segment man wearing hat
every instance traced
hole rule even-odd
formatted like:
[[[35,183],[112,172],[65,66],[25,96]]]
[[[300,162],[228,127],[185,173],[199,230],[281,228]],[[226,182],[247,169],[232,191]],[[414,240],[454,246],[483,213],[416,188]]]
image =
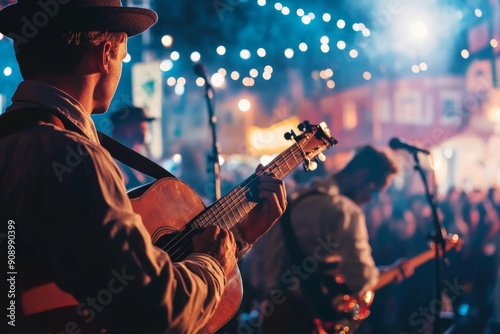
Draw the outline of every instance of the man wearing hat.
[[[156,13],[148,9],[122,7],[119,0],[20,0],[0,11],[0,32],[12,40],[23,79],[12,98],[12,103],[0,118],[0,217],[4,234],[16,237],[9,254],[15,258],[11,264],[13,293],[4,307],[8,308],[9,332],[30,333],[103,333],[105,328],[110,333],[195,333],[206,323],[216,308],[226,285],[227,275],[235,266],[235,241],[232,233],[212,225],[193,238],[193,252],[181,262],[173,263],[167,253],[153,246],[140,216],[134,213],[118,169],[108,152],[100,144],[91,115],[107,112],[122,73],[122,61],[127,53],[127,38],[143,32],[157,21]],[[242,239],[251,244],[274,223],[285,209],[285,194],[282,182],[270,176],[262,176],[259,180],[260,197],[263,201],[240,228]]]
[[[128,105],[120,108],[110,115],[110,119],[113,124],[113,138],[137,152],[147,157],[148,153],[147,140],[149,133],[150,122],[156,119],[153,117],[148,117],[144,109],[137,107]],[[131,189],[153,181],[153,179],[137,171],[122,163],[118,162],[118,165],[122,171],[126,188]]]

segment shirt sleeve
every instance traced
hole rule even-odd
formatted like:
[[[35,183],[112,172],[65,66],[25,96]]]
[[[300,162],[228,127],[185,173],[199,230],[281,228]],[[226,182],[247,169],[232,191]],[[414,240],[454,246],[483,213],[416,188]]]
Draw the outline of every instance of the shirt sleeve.
[[[353,207],[342,210],[334,210],[332,220],[337,221],[341,224],[341,241],[339,251],[342,260],[339,266],[339,270],[344,277],[348,288],[353,292],[362,294],[371,288],[374,287],[378,280],[379,273],[371,254],[371,250],[364,214],[356,208]]]
[[[72,294],[81,303],[78,311],[83,307],[92,310],[92,302],[107,297],[105,306],[90,313],[106,325],[120,328],[128,332],[157,333],[171,332],[176,333],[197,332],[213,314],[226,284],[226,277],[220,265],[210,256],[203,254],[190,254],[183,262],[173,263],[167,253],[153,246],[149,235],[139,216],[134,213],[116,165],[107,151],[97,145],[70,140],[66,138],[68,142],[36,168],[36,178],[26,182],[32,195],[26,195],[28,201],[39,201],[40,212],[27,213],[23,221],[27,222],[22,232],[48,270],[51,277],[60,288]]]

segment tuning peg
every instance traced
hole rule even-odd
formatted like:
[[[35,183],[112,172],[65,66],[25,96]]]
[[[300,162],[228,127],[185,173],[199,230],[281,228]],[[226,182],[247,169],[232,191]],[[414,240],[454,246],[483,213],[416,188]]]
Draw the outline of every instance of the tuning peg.
[[[319,161],[323,162],[326,161],[326,157],[323,153],[319,153],[316,157]]]
[[[309,121],[304,121],[304,122],[299,124],[298,127],[299,130],[302,131],[310,131],[311,129],[311,127]]]
[[[308,160],[304,162],[304,169],[307,171],[313,171],[317,169],[318,165],[319,164],[315,161],[312,161]]]
[[[284,138],[287,140],[291,140],[292,138],[295,139],[296,137],[296,135],[292,129],[290,132],[286,132],[284,135]]]

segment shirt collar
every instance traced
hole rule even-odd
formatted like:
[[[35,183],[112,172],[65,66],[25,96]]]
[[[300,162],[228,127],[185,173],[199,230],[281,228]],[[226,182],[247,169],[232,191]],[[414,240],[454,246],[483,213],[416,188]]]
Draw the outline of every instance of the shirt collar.
[[[95,125],[90,115],[86,113],[82,105],[75,99],[63,91],[55,87],[42,82],[30,80],[26,80],[20,83],[12,98],[12,104],[7,108],[6,112],[10,112],[14,110],[29,108],[33,108],[46,109],[59,115],[67,119],[78,127],[84,135],[94,142],[99,143],[98,137]]]

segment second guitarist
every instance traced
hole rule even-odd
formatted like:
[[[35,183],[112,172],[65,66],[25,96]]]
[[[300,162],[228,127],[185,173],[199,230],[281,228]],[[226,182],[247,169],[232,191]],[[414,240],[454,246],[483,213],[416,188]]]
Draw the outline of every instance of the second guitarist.
[[[256,291],[260,292],[260,298],[273,305],[263,306],[274,311],[261,310],[261,333],[291,332],[314,333],[318,331],[313,319],[327,317],[327,313],[319,316],[334,300],[318,300],[329,295],[337,295],[338,291],[328,292],[329,283],[344,284],[348,294],[363,294],[377,284],[379,273],[371,254],[364,214],[361,206],[371,200],[373,195],[385,189],[390,183],[397,169],[390,157],[370,146],[365,146],[358,149],[354,156],[340,172],[315,182],[307,189],[295,196],[289,214],[289,220],[297,245],[290,248],[286,228],[277,225],[257,244],[243,261],[244,277]],[[298,304],[288,303],[293,300],[309,301],[308,307],[298,310]],[[301,249],[303,253],[302,260],[297,261],[297,256],[293,254],[295,249]],[[339,283],[337,273],[344,277],[345,281]],[[283,298],[268,298],[281,293]],[[316,291],[309,290],[307,286],[312,286]],[[322,279],[317,278],[320,271]]]

